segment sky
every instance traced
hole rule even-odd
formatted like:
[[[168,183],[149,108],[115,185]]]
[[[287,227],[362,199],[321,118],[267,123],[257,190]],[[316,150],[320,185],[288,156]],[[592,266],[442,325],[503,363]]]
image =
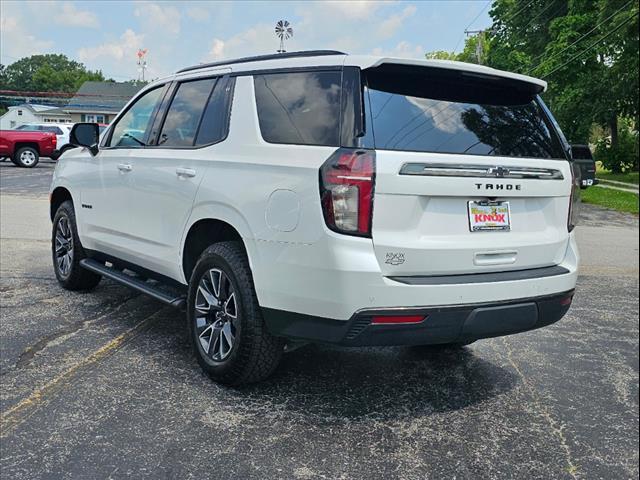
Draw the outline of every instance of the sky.
[[[314,49],[334,49],[355,54],[373,54],[420,58],[428,51],[440,50],[459,51],[464,47],[464,28],[479,29],[490,25],[490,0],[446,1],[308,1],[304,2],[250,1],[225,2],[221,1],[14,1],[0,0],[0,63],[7,65],[25,56],[40,53],[62,53],[85,64],[88,68],[101,70],[106,77],[121,81],[139,77],[136,62],[138,49],[147,49],[147,78],[158,78],[190,65],[242,56],[273,53],[279,48],[279,41],[274,32],[275,23],[281,19],[290,20],[295,34],[285,45],[287,51]]]

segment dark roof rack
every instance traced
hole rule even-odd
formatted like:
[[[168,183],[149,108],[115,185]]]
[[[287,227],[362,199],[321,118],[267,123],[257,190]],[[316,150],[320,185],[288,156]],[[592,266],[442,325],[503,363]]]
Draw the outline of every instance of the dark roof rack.
[[[181,73],[206,68],[258,61],[264,61],[269,60],[290,58],[319,56],[340,55],[347,55],[343,52],[330,50],[311,50],[307,51],[302,51],[281,53],[248,57],[241,58],[224,61],[202,64],[184,68],[175,73]]]

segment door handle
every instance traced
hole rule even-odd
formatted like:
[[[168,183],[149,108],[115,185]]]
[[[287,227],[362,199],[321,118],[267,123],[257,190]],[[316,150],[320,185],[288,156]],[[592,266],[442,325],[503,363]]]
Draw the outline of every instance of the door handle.
[[[178,167],[180,168],[176,168],[176,174],[180,177],[193,177],[196,175],[196,171],[192,169]]]
[[[129,164],[118,164],[117,167],[121,172],[128,172],[132,171],[132,166]]]

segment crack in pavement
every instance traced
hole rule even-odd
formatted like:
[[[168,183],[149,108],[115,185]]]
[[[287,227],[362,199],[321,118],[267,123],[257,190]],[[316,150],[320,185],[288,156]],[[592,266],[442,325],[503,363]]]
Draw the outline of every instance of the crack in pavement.
[[[114,338],[88,356],[48,382],[42,387],[34,391],[28,396],[0,415],[0,439],[5,438],[17,427],[34,414],[42,404],[49,400],[50,396],[63,389],[76,374],[79,370],[90,367],[108,356],[113,354],[151,325],[161,308],[143,319],[133,327]]]
[[[561,446],[565,453],[565,457],[567,464],[566,472],[574,479],[578,480],[578,468],[574,463],[572,459],[572,453],[569,446],[569,442],[564,433],[565,425],[561,423],[558,427],[558,420],[554,419],[545,403],[541,400],[539,394],[523,373],[513,358],[513,351],[504,336],[500,340],[506,349],[507,353],[506,357],[508,361],[520,377],[523,383],[530,393],[534,404],[538,409],[541,415],[547,422],[552,432],[557,438]],[[499,353],[495,347],[493,347],[495,352]]]
[[[33,359],[35,355],[47,348],[53,341],[66,337],[70,337],[76,334],[81,330],[85,329],[90,324],[95,323],[108,316],[116,313],[126,305],[131,300],[140,296],[138,294],[125,299],[122,303],[102,314],[92,318],[82,320],[49,335],[39,340],[34,344],[28,347],[22,352],[14,365],[14,369],[20,369],[26,367]]]

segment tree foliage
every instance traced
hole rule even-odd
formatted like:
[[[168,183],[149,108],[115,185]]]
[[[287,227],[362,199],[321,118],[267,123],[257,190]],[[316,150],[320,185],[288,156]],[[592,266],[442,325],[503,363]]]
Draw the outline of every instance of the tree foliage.
[[[621,158],[629,152],[638,150],[627,145],[631,141],[638,139],[638,68],[639,64],[638,11],[638,0],[495,0],[490,11],[493,23],[485,34],[469,38],[462,53],[455,55],[457,60],[479,62],[497,68],[542,78],[548,82],[548,88],[543,97],[554,113],[569,140],[575,143],[587,143],[594,124],[606,127],[609,134],[605,141],[600,141],[598,150],[604,155],[606,149],[624,149],[625,153],[607,152],[607,158]],[[478,59],[475,53],[477,41],[482,41],[483,58]],[[625,147],[620,143],[624,130]]]
[[[85,81],[103,81],[104,77],[101,71],[90,71],[81,63],[68,59],[65,55],[57,54],[48,54],[44,55],[35,55],[23,58],[7,66],[0,65],[0,89],[26,91],[43,91],[76,92]]]

